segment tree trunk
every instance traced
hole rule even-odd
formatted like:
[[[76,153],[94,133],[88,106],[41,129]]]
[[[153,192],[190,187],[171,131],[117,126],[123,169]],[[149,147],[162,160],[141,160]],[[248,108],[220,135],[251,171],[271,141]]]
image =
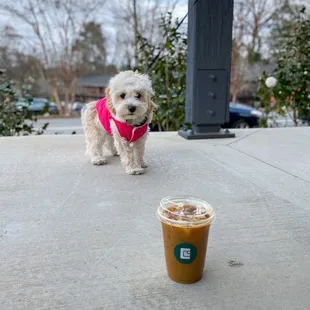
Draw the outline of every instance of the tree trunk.
[[[294,104],[293,111],[293,118],[294,126],[297,127],[298,126],[297,111],[296,107]]]
[[[63,113],[63,108],[60,101],[57,87],[52,85],[52,96],[54,97],[55,101],[56,104],[60,114],[62,115]]]
[[[232,89],[232,101],[233,103],[237,102],[237,98],[238,92],[237,90]]]
[[[137,7],[137,1],[135,0],[133,0],[133,10],[134,28],[134,63],[135,61],[134,65],[135,69],[138,63],[138,24]]]
[[[76,94],[78,86],[78,79],[76,76],[73,80],[71,88],[71,104],[69,108],[69,114],[71,117],[72,113],[73,103],[75,102]]]
[[[64,92],[65,90],[65,115],[68,116],[70,115],[70,110],[69,112],[70,108],[69,106],[70,102],[70,88],[66,87],[65,86]]]

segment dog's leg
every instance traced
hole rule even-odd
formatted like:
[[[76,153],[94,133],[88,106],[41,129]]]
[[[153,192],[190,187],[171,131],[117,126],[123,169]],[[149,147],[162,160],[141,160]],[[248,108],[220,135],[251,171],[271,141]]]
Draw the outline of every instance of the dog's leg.
[[[113,156],[118,156],[119,154],[115,146],[114,139],[112,136],[108,136],[105,142],[105,144],[106,148],[111,152]]]
[[[120,137],[114,122],[112,120],[111,125],[111,126],[113,133],[114,140],[115,146],[117,150],[120,157],[121,162],[126,171],[126,173],[133,175],[139,175],[144,173],[144,170],[138,163],[135,155],[134,148],[129,142]]]
[[[147,137],[148,134],[146,134],[134,143],[134,148],[135,154],[137,161],[138,165],[143,168],[147,168],[148,166],[148,164],[146,160],[145,159],[145,145]]]
[[[103,149],[104,139],[102,133],[98,134],[94,132],[90,133],[92,134],[86,134],[86,153],[90,158],[91,163],[95,165],[103,165],[107,163],[107,159],[104,157],[103,153]]]
[[[99,121],[97,118],[96,107],[95,102],[88,104],[88,108],[82,113],[82,122],[86,139],[86,153],[90,158],[91,163],[95,165],[104,165],[107,161],[103,154],[103,145],[107,137],[108,133],[105,132],[99,123]]]

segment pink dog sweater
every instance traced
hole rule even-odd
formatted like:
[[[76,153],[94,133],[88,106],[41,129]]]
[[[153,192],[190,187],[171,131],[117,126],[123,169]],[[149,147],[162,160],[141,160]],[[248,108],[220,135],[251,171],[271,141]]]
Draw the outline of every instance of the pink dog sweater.
[[[136,127],[137,126],[130,125],[125,122],[121,122],[115,119],[112,115],[110,111],[107,106],[107,100],[106,98],[102,98],[96,103],[96,107],[99,119],[102,125],[105,129],[110,135],[113,135],[110,122],[111,118],[115,122],[116,126],[121,137],[125,139],[130,143],[137,141],[140,138],[147,132],[148,128],[148,124],[146,123]]]

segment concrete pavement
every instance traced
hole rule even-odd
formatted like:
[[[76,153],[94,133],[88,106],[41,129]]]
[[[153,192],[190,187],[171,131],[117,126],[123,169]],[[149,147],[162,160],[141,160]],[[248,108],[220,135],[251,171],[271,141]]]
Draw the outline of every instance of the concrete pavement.
[[[118,158],[111,158],[107,166],[93,167],[84,157],[84,139],[83,135],[40,136],[0,139],[0,249],[0,310],[31,309],[185,309],[252,309],[309,309],[310,267],[310,127],[303,128],[236,130],[237,139],[187,141],[172,133],[151,133],[147,148],[150,167],[144,176],[126,176]],[[155,215],[159,200],[165,195],[190,194],[206,199],[216,208],[217,218],[211,229],[205,273],[201,281],[193,285],[182,285],[171,282],[166,275],[160,224]]]

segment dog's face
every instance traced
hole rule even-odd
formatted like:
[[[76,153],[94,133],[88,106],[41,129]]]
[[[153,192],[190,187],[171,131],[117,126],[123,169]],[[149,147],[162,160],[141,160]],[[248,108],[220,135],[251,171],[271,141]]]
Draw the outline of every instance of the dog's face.
[[[133,123],[141,121],[147,117],[150,123],[155,105],[151,99],[153,91],[150,79],[145,75],[131,71],[125,71],[118,74],[110,80],[109,86],[106,90],[106,95],[108,103],[108,107],[115,118],[121,121],[127,121],[131,120]]]

